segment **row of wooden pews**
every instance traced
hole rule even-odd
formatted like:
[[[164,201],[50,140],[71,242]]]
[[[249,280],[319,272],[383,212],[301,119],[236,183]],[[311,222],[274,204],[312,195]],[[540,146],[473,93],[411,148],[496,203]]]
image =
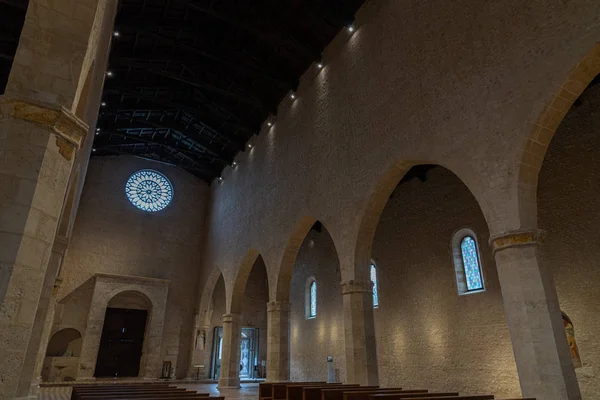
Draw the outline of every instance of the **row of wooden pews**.
[[[324,382],[280,382],[276,383],[260,383],[259,388],[259,400],[405,400],[492,400],[496,398],[492,395],[461,395],[457,392],[430,392],[424,389],[382,388],[378,386],[362,386],[354,384],[328,384]],[[504,399],[508,400],[536,400],[534,399]]]
[[[224,400],[224,397],[211,397],[209,393],[199,393],[195,391],[181,388],[163,383],[131,383],[129,384],[100,384],[78,385],[73,386],[71,400],[173,400],[193,400],[197,399],[204,400]]]

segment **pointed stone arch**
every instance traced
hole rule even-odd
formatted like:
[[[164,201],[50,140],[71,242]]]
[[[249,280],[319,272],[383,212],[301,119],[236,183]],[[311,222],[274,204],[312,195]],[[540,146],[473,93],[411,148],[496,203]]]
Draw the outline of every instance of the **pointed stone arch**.
[[[518,182],[519,217],[522,227],[537,228],[537,194],[538,178],[547,149],[557,129],[567,113],[575,102],[595,77],[600,74],[600,41],[591,50],[575,67],[542,112],[525,141],[524,150],[520,160]]]
[[[230,313],[235,314],[241,313],[242,309],[242,303],[244,296],[247,282],[252,269],[259,258],[264,262],[264,260],[257,249],[250,249],[246,254],[239,265],[231,293],[231,296],[227,296],[228,304],[228,309]]]

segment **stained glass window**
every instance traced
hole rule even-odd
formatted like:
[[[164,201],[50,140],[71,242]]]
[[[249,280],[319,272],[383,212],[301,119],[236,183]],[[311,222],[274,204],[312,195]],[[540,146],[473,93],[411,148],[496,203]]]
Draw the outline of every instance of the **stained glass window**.
[[[370,279],[373,284],[373,305],[374,307],[378,307],[379,303],[378,302],[378,292],[377,273],[377,269],[375,265],[371,263],[370,270]]]
[[[309,301],[310,299],[309,304],[310,308],[309,317],[316,317],[317,309],[317,292],[316,281],[314,281],[310,284]]]
[[[127,197],[132,204],[143,211],[154,212],[160,211],[169,205],[173,197],[173,191],[171,183],[164,175],[152,170],[140,170],[132,175],[128,180],[126,184],[125,190]]]
[[[467,236],[462,239],[460,246],[465,277],[467,287],[467,291],[478,290],[483,289],[483,283],[476,242],[473,237]]]

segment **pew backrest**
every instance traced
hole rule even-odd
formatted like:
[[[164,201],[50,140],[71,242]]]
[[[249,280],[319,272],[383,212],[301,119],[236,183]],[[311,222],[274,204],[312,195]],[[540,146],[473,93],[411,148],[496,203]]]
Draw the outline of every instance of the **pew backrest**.
[[[450,397],[453,400],[493,400],[495,396],[491,395],[471,395],[461,396],[456,392],[445,392],[443,393],[405,394],[375,395],[371,396],[369,400],[399,400],[403,399],[420,400],[449,400]]]

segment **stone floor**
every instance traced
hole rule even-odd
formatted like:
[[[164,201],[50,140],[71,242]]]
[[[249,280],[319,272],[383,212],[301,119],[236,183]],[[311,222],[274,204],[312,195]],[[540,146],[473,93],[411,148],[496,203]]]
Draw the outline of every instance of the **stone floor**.
[[[220,395],[225,396],[226,400],[258,400],[258,383],[243,383],[241,389],[229,389],[217,390],[217,384],[201,384],[187,383],[183,384],[177,383],[175,385],[179,387],[206,393],[207,392],[214,396]],[[70,400],[71,389],[70,387],[45,387],[40,389],[40,400]]]

